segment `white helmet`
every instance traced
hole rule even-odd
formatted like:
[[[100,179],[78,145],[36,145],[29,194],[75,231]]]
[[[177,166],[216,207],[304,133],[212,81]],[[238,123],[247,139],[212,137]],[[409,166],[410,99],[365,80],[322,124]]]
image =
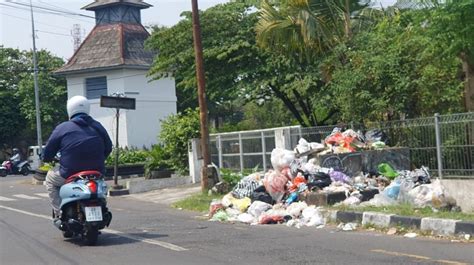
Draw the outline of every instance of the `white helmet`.
[[[80,113],[89,114],[90,110],[90,105],[86,97],[80,96],[74,96],[67,101],[67,110],[69,118],[69,119],[76,114]]]

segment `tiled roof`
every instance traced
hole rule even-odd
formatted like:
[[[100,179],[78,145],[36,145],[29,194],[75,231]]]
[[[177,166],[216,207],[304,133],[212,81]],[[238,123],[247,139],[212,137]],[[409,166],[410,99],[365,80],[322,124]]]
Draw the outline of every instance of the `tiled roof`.
[[[153,6],[147,3],[146,3],[141,0],[96,0],[96,1],[90,4],[83,7],[82,9],[89,10],[94,10],[101,7],[119,4],[122,4],[136,6],[142,8],[147,8]]]
[[[90,70],[95,70],[102,68],[120,67],[129,68],[139,68],[148,69],[153,61],[154,53],[149,51],[145,51],[144,46],[144,41],[150,35],[141,24],[131,24],[117,23],[97,26],[93,29],[66,65],[55,71],[58,74],[66,74],[76,72],[84,72]]]

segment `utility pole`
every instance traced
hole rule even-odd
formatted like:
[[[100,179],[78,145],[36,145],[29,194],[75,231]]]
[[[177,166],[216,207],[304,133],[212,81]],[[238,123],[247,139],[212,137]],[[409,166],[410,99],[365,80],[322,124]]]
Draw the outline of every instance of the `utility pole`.
[[[42,136],[41,125],[40,104],[39,97],[38,76],[38,70],[36,52],[35,35],[34,18],[33,13],[32,0],[30,0],[30,4],[31,18],[32,26],[33,48],[33,53],[34,75],[34,80],[35,102],[36,115],[37,135],[37,141],[39,149],[39,153],[42,154]]]
[[[209,144],[209,140],[208,142],[209,135],[207,117],[207,107],[205,91],[205,79],[203,61],[203,56],[201,38],[198,4],[197,0],[192,0],[192,10],[193,32],[195,55],[196,72],[198,92],[198,97],[200,113],[201,141],[201,148],[203,160],[203,164],[201,170],[201,188],[202,192],[206,192],[208,188],[208,179],[207,168],[210,163]]]

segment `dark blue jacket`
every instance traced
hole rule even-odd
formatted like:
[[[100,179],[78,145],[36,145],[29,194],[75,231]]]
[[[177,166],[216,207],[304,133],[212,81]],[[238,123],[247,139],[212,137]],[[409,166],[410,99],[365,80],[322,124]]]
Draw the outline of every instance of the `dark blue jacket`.
[[[56,154],[60,152],[60,174],[64,179],[75,173],[86,170],[96,170],[105,173],[105,160],[112,150],[112,143],[104,127],[98,122],[88,115],[84,114],[78,114],[68,121],[62,123],[55,128],[48,141],[43,153],[43,160],[46,162],[52,161]]]

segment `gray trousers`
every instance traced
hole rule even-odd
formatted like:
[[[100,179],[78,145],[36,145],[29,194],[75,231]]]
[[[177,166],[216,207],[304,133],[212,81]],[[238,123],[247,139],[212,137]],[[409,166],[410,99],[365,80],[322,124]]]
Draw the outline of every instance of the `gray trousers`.
[[[65,179],[59,175],[59,167],[56,167],[50,170],[49,170],[46,176],[45,183],[49,196],[51,205],[54,211],[56,216],[59,216],[60,212],[60,209],[61,199],[59,195],[60,188],[63,184],[64,186]]]

